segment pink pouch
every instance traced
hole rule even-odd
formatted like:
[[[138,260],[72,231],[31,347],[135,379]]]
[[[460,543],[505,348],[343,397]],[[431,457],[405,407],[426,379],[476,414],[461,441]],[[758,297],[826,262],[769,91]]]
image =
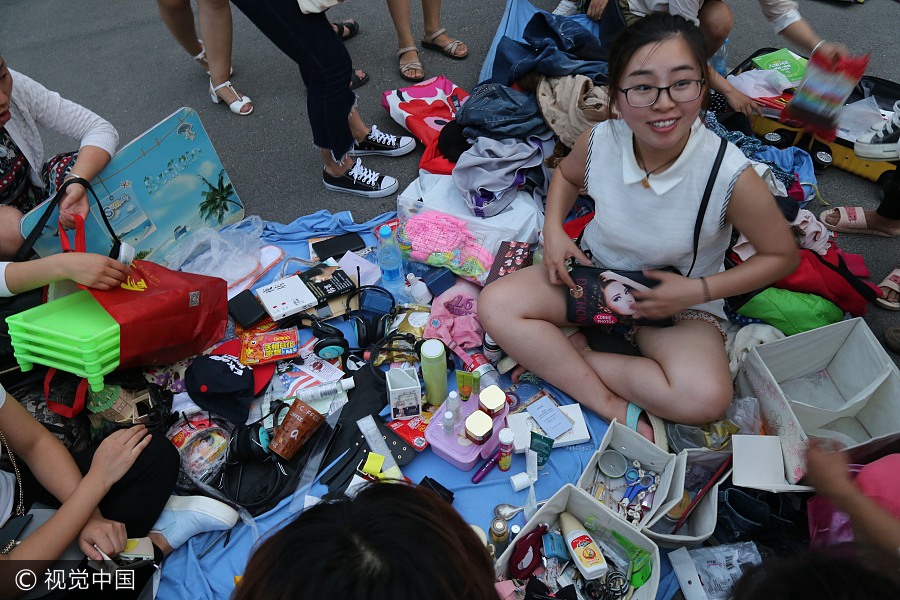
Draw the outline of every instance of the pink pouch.
[[[482,346],[483,329],[477,317],[477,301],[481,288],[472,283],[459,279],[456,284],[444,292],[432,302],[431,316],[423,334],[425,339],[439,339],[449,346],[457,345],[467,349]]]

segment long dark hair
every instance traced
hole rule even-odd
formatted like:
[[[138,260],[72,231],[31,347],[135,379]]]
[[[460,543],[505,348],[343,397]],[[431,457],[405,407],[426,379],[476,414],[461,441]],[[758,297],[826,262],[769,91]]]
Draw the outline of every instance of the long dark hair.
[[[680,37],[685,41],[700,69],[702,78],[708,81],[707,46],[700,29],[690,21],[682,17],[665,13],[653,13],[637,21],[618,36],[610,51],[608,82],[611,109],[616,106],[620,86],[629,62],[636,53],[646,45],[657,44],[674,37]]]
[[[352,498],[320,503],[308,509],[259,546],[250,558],[241,582],[232,596],[232,600],[291,600],[295,598],[357,600],[451,600],[462,598],[469,600],[496,600],[493,566],[486,549],[470,527],[450,505],[430,490],[399,483],[376,483],[366,487]]]

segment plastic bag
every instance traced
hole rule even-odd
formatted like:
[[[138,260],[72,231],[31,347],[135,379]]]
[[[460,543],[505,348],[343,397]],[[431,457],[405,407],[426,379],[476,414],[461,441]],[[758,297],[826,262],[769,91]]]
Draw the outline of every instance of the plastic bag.
[[[832,64],[830,59],[819,53],[814,52],[808,63],[804,76],[793,97],[783,111],[781,120],[787,124],[800,126],[830,143],[836,136],[839,116],[846,101],[865,72],[870,56],[844,57]]]
[[[247,278],[260,268],[263,224],[259,216],[252,216],[245,221],[249,226],[237,229],[232,228],[222,231],[210,228],[203,228],[186,235],[163,254],[165,260],[161,264],[169,269],[223,278],[230,286]]]
[[[727,600],[730,596],[730,591],[743,574],[749,567],[761,564],[762,558],[753,541],[740,543],[699,548],[688,551],[700,578],[703,589],[709,600]]]
[[[398,241],[405,258],[434,266],[446,267],[456,274],[476,283],[483,285],[488,276],[494,257],[503,241],[515,240],[531,244],[537,242],[539,232],[543,226],[543,213],[541,205],[528,192],[519,191],[514,201],[497,216],[480,219],[469,214],[466,202],[457,188],[451,176],[435,175],[423,172],[397,199],[398,211],[401,222],[398,232]]]
[[[689,448],[707,448],[711,450],[722,450],[730,448],[732,436],[737,434],[746,435],[757,435],[761,433],[762,425],[759,403],[753,396],[734,399],[726,412],[724,419],[701,426],[694,426],[668,422],[667,427],[668,442],[671,450],[676,453]]]

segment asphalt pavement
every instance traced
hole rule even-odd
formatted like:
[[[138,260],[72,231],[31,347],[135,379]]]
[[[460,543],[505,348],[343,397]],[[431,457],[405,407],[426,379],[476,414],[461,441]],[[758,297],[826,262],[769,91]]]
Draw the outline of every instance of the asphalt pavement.
[[[395,197],[373,200],[327,191],[321,183],[321,157],[312,144],[305,106],[305,91],[296,66],[234,8],[234,85],[254,100],[255,113],[242,118],[209,101],[206,76],[169,35],[152,0],[105,2],[93,0],[0,0],[0,52],[10,65],[104,116],[118,128],[123,145],[183,105],[197,110],[248,213],[284,223],[322,208],[335,212],[349,209],[358,222],[395,208]],[[900,83],[900,49],[897,32],[900,22],[900,1],[870,0],[862,4],[839,1],[805,0],[799,3],[802,14],[825,39],[842,42],[855,53],[871,53],[868,74]],[[380,106],[381,92],[406,85],[397,72],[396,39],[386,4],[379,0],[350,0],[328,11],[332,20],[354,17],[361,23],[361,33],[346,44],[355,64],[369,73],[370,81],[357,91],[362,118],[396,135],[403,131]],[[506,4],[499,0],[444,0],[442,26],[469,45],[469,58],[458,62],[428,50],[420,53],[427,75],[444,75],[465,89],[473,88]],[[728,1],[736,21],[729,43],[729,66],[737,65],[759,48],[789,46],[770,29],[753,0]],[[847,204],[875,208],[880,197],[876,183],[832,167],[817,174],[821,195],[831,205]],[[900,240],[877,237],[842,235],[838,240],[844,251],[862,253],[876,283],[900,262]],[[402,189],[416,177],[421,150],[401,158],[367,157],[366,165],[399,178]],[[900,323],[899,315],[872,305],[865,319],[880,338],[887,326]],[[72,142],[48,133],[44,139],[49,153],[72,149]],[[421,3],[412,2],[413,33],[418,39],[423,35]],[[552,11],[557,0],[534,0],[535,6]],[[808,207],[816,213],[826,207],[817,201]]]

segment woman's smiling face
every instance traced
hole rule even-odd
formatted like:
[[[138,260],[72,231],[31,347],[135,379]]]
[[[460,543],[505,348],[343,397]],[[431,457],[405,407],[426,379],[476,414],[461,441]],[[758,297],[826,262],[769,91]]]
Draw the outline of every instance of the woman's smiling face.
[[[698,116],[706,88],[704,84],[696,99],[686,102],[674,102],[670,91],[662,90],[652,105],[638,108],[631,106],[623,90],[643,86],[665,87],[675,85],[687,86],[696,89],[696,85],[687,82],[703,80],[701,68],[685,40],[679,36],[671,36],[658,43],[647,44],[639,49],[628,62],[618,86],[617,108],[637,139],[645,146],[661,150],[670,148],[683,142],[689,134],[692,125]]]

